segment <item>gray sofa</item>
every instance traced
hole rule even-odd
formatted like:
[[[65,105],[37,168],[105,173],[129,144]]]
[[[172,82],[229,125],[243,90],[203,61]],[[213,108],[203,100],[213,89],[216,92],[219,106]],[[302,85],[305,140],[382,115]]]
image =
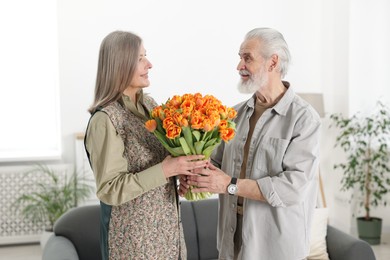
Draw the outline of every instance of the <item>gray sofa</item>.
[[[96,260],[101,259],[99,244],[99,205],[85,206],[73,209],[64,214],[56,223],[54,227],[54,233],[49,239],[43,251],[43,260],[70,260],[74,259],[87,260]],[[182,221],[187,248],[188,260],[218,259],[218,252],[216,248],[216,239],[217,219],[218,203],[218,199],[211,199],[194,202],[182,201],[181,204]],[[370,245],[363,241],[357,239],[328,225],[327,236],[327,246],[329,255],[332,260],[375,260],[374,254]]]

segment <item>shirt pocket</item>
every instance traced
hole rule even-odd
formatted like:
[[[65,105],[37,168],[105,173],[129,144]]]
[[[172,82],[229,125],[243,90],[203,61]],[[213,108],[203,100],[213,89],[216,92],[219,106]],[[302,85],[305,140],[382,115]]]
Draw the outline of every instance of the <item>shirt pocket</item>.
[[[254,152],[252,169],[254,169],[251,176],[255,179],[260,178],[267,176],[275,176],[283,171],[283,158],[289,144],[289,140],[279,138],[262,136],[264,137],[259,139],[258,144],[256,144],[258,148]]]

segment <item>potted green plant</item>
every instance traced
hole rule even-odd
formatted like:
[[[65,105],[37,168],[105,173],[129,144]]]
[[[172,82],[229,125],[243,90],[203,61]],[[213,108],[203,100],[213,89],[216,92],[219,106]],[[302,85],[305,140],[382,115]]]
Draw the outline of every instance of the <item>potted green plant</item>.
[[[389,162],[390,154],[389,150],[390,136],[390,115],[389,108],[381,102],[378,102],[374,112],[368,116],[364,116],[358,113],[348,118],[344,117],[340,114],[332,114],[330,117],[332,122],[331,127],[337,127],[340,131],[336,138],[335,146],[342,148],[346,155],[346,162],[335,164],[334,168],[343,170],[343,177],[341,181],[341,191],[358,189],[361,193],[355,197],[359,200],[360,206],[364,207],[365,215],[362,217],[357,217],[358,237],[374,245],[380,243],[382,220],[381,218],[371,216],[370,209],[379,205],[386,205],[385,195],[390,191],[390,171]]]
[[[82,176],[76,172],[70,174],[66,174],[61,177],[58,173],[47,166],[43,165],[37,165],[34,169],[30,170],[25,173],[25,177],[30,174],[43,174],[44,176],[41,181],[29,184],[31,192],[23,194],[15,200],[15,201],[12,205],[14,210],[25,218],[30,220],[34,223],[47,223],[48,225],[45,230],[49,232],[53,232],[53,227],[56,220],[67,211],[72,208],[78,206],[79,203],[89,197],[93,191],[93,187],[90,180]]]

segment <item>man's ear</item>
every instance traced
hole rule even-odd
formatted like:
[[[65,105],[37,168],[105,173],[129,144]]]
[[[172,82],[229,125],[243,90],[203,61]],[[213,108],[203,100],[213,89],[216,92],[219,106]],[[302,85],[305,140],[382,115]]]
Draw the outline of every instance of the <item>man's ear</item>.
[[[269,69],[267,70],[270,72],[274,70],[272,69],[275,69],[278,65],[279,60],[278,55],[274,54],[273,54],[270,59]]]

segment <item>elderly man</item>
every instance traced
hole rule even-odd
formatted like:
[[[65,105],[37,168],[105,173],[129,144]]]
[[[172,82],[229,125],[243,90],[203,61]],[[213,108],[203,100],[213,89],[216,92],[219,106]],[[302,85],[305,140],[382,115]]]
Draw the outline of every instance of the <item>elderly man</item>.
[[[222,143],[212,156],[212,165],[201,171],[202,176],[192,176],[181,179],[180,193],[185,193],[190,184],[200,187],[192,191],[199,192],[209,191],[220,194],[219,203],[218,241],[219,259],[270,260],[301,260],[306,258],[309,253],[309,241],[311,221],[317,198],[317,173],[319,150],[320,118],[311,106],[294,93],[293,89],[288,82],[282,80],[286,74],[290,60],[289,49],[281,33],[271,28],[257,28],[247,33],[239,52],[240,61],[237,67],[241,80],[238,88],[241,93],[254,93],[250,99],[235,106],[239,116],[235,119],[237,127],[236,137],[228,144]]]

